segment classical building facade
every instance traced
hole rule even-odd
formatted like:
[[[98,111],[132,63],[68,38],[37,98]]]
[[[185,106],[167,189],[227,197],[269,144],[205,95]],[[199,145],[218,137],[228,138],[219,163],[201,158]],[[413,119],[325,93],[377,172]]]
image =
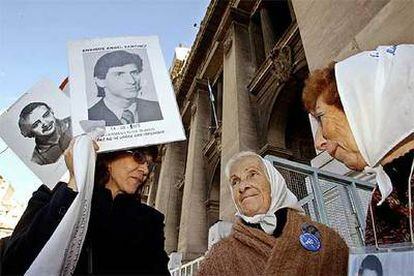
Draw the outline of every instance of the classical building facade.
[[[0,238],[2,238],[10,235],[24,211],[25,207],[24,205],[17,202],[14,197],[14,189],[10,182],[6,181],[1,175],[0,178]]]
[[[252,150],[264,156],[269,154],[342,174],[353,174],[342,165],[334,161],[325,153],[315,153],[310,120],[301,103],[301,92],[309,71],[327,65],[330,61],[342,59],[354,53],[367,49],[372,49],[381,44],[414,42],[414,19],[411,15],[414,11],[414,2],[395,0],[307,1],[303,0],[269,1],[221,1],[213,0],[209,5],[194,43],[185,61],[176,59],[171,70],[174,89],[187,135],[187,141],[165,145],[162,150],[161,163],[150,188],[147,202],[165,214],[166,251],[170,253],[176,251],[182,253],[184,262],[203,255],[207,249],[209,228],[217,221],[233,221],[235,212],[224,172],[225,164],[233,154],[245,150]],[[302,191],[300,187],[291,187],[300,199]]]
[[[152,186],[152,190],[156,190],[155,207],[165,214],[166,251],[170,252],[177,251],[183,253],[183,261],[191,260],[203,254],[207,249],[208,230],[217,220],[233,221],[235,212],[227,182],[223,174],[226,162],[235,153],[245,150],[252,150],[262,155],[271,154],[300,162],[309,163],[315,155],[312,136],[308,118],[301,105],[301,92],[308,69],[296,19],[291,3],[286,1],[268,2],[242,1],[238,2],[220,1],[211,1],[193,46],[185,63],[177,60],[172,67],[183,66],[171,73],[174,87],[187,135],[187,141],[166,145],[163,150],[162,162],[158,177],[158,182]]]

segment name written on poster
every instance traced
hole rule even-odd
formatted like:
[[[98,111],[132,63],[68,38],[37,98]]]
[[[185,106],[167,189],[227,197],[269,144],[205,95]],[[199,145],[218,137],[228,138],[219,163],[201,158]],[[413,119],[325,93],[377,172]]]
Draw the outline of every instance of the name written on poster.
[[[98,141],[113,141],[126,139],[131,138],[135,138],[148,136],[159,135],[164,133],[165,131],[164,130],[160,130],[154,127],[148,127],[146,128],[140,127],[140,124],[129,124],[131,125],[127,125],[115,126],[107,128],[107,130],[106,134],[102,137],[98,138]]]
[[[100,47],[96,47],[84,49],[82,51],[83,53],[90,52],[94,52],[116,50],[122,50],[135,49],[139,48],[143,49],[147,48],[147,44],[130,44],[126,45],[119,45]]]

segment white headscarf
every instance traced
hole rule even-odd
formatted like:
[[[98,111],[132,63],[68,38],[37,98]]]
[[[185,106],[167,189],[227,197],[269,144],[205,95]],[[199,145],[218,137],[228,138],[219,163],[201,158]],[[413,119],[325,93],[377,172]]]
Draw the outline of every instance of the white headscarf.
[[[241,152],[232,157],[228,163],[226,169],[226,174],[228,178],[230,169],[237,161],[243,158],[255,157],[263,163],[266,168],[267,177],[270,183],[271,195],[271,204],[266,214],[258,214],[251,217],[245,216],[239,209],[234,199],[232,187],[230,186],[233,201],[237,209],[236,216],[249,223],[259,223],[260,227],[268,234],[272,234],[276,228],[277,224],[277,219],[275,215],[276,211],[283,208],[290,208],[298,211],[304,214],[304,209],[300,206],[296,197],[287,187],[285,180],[282,176],[269,161],[264,159],[255,153],[251,152]]]
[[[374,51],[366,51],[350,57],[340,62],[335,65],[335,74],[339,96],[352,132],[362,156],[368,165],[365,169],[366,172],[372,172],[376,174],[376,178],[382,198],[378,205],[382,204],[392,191],[392,182],[379,163],[389,151],[404,139],[414,132],[414,45],[399,45],[397,46],[380,46]]]

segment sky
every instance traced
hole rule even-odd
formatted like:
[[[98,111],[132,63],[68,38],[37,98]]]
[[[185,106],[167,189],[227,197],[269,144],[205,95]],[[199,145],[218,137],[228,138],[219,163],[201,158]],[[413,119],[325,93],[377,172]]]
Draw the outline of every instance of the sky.
[[[191,47],[210,0],[73,0],[0,0],[0,113],[4,112],[12,104],[26,91],[39,80],[45,77],[54,81],[57,86],[68,76],[67,47],[67,41],[104,37],[135,36],[158,35],[167,69],[171,65],[174,54],[174,48],[180,44]],[[17,157],[0,138],[0,174],[14,186],[16,199],[24,204],[42,182]]]

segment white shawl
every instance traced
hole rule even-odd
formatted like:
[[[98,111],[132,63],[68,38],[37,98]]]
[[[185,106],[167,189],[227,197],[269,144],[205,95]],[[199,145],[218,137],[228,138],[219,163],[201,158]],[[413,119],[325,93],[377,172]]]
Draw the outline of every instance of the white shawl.
[[[380,46],[374,51],[366,51],[350,57],[336,64],[335,69],[336,80],[339,94],[348,121],[359,150],[362,156],[368,165],[365,169],[366,172],[372,172],[376,174],[376,178],[382,198],[378,205],[382,204],[392,191],[392,182],[379,163],[389,151],[414,131],[414,45],[399,45],[397,46]]]

